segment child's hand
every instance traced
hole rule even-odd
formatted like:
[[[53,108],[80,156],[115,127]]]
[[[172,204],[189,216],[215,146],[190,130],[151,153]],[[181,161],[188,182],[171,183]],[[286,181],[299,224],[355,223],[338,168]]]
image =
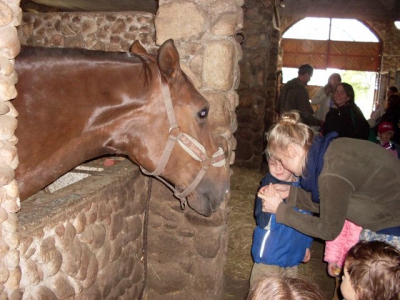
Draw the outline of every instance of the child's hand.
[[[278,206],[282,201],[282,199],[279,193],[277,192],[272,184],[268,184],[270,185],[264,187],[260,189],[258,193],[258,197],[262,199],[262,204],[263,202],[262,208],[263,206],[262,211],[272,213],[276,213],[277,208]]]
[[[286,184],[275,184],[273,185],[275,189],[280,195],[282,199],[286,199],[289,195],[290,189],[290,185]]]
[[[268,190],[269,185],[267,185],[262,187],[261,187],[258,192],[258,194],[264,194],[266,190],[267,188]]]
[[[328,262],[328,268],[327,266],[328,273],[331,277],[335,277],[340,275],[341,271],[341,268],[337,265],[338,264],[334,262],[330,262],[329,264]]]
[[[302,262],[305,263],[306,263],[310,260],[311,256],[311,252],[309,248],[307,248],[305,254],[305,255]]]

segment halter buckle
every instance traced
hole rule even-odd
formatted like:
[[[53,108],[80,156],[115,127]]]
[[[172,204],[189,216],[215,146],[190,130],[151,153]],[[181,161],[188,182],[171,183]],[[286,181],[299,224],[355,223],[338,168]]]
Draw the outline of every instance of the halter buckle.
[[[182,132],[180,127],[178,126],[174,126],[176,127],[170,127],[168,132],[170,137],[174,139],[178,139],[181,136]]]

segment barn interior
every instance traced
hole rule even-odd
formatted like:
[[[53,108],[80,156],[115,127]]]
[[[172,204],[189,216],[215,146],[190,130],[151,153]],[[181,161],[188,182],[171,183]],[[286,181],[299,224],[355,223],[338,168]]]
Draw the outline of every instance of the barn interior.
[[[379,47],[374,54],[366,53],[372,58],[377,60],[376,67],[367,70],[378,73],[376,93],[374,101],[382,101],[387,87],[391,85],[399,85],[400,77],[397,71],[398,52],[397,47],[398,29],[394,26],[394,22],[399,20],[400,2],[393,0],[348,1],[344,0],[334,1],[311,1],[275,0],[273,1],[261,1],[259,5],[250,1],[243,1],[244,27],[236,36],[241,45],[244,55],[240,62],[240,70],[241,84],[237,90],[240,98],[239,105],[236,110],[238,122],[238,129],[235,134],[238,144],[235,157],[236,163],[254,168],[262,164],[261,153],[264,145],[262,135],[274,121],[274,102],[268,103],[274,99],[275,81],[276,73],[288,64],[293,68],[293,63],[285,61],[285,44],[280,45],[284,40],[282,36],[288,29],[302,19],[307,17],[349,19],[355,19],[360,21],[379,38]],[[48,1],[44,0],[30,1],[23,0],[20,6],[26,11],[36,11],[40,12],[53,11],[143,11],[156,14],[159,3],[151,0],[133,1],[88,1],[70,0]],[[270,28],[257,28],[256,21],[251,20],[255,10],[266,20],[274,19],[275,24]],[[357,54],[370,51],[360,46],[354,50]],[[302,61],[298,59],[295,63],[300,64],[314,60],[308,56]],[[346,49],[342,49],[344,55],[350,59],[354,59]],[[254,80],[257,76],[263,82],[259,86]],[[315,68],[326,68],[330,66],[316,64]],[[267,33],[268,41],[264,42],[263,33]],[[253,53],[263,53],[264,59]],[[292,45],[291,47],[306,47],[303,45]],[[310,45],[305,51],[313,51]],[[243,42],[243,33],[248,41]],[[338,68],[346,69],[345,64]],[[296,55],[305,53],[294,53]]]
[[[165,186],[154,180],[152,184],[152,195],[148,194],[150,182],[132,163],[118,157],[112,157],[112,167],[105,166],[105,157],[86,164],[92,171],[73,170],[75,174],[87,174],[78,182],[61,188],[55,193],[38,194],[20,204],[18,196],[18,184],[13,175],[17,165],[18,136],[12,135],[17,125],[17,111],[1,106],[0,127],[0,172],[1,196],[0,225],[2,229],[0,279],[1,296],[5,299],[39,298],[54,299],[117,299],[154,299],[211,299],[245,299],[248,289],[247,281],[252,262],[250,254],[253,220],[254,196],[260,180],[266,170],[262,155],[265,131],[276,121],[275,103],[279,86],[278,70],[310,62],[322,69],[332,67],[328,51],[321,65],[315,43],[302,40],[290,45],[283,36],[287,30],[306,17],[349,19],[357,19],[379,39],[377,51],[371,52],[355,42],[355,54],[349,48],[341,47],[336,55],[342,58],[339,68],[344,69],[361,56],[357,71],[367,70],[376,74],[376,85],[372,103],[382,103],[387,87],[400,84],[400,30],[394,24],[400,20],[400,2],[395,0],[181,0],[100,1],[62,0],[12,1],[0,1],[0,50],[1,100],[10,108],[16,92],[13,87],[17,79],[9,62],[17,57],[20,45],[87,48],[105,51],[128,51],[133,40],[138,40],[150,51],[154,51],[167,38],[174,37],[183,68],[194,84],[210,102],[214,111],[209,119],[227,156],[233,174],[231,191],[220,209],[208,219],[189,209],[182,211],[179,203]],[[331,299],[335,281],[326,275],[322,260],[323,242],[316,241],[315,255],[309,266],[304,266],[302,272],[315,279]],[[150,197],[147,250],[143,256],[147,197]],[[302,52],[289,53],[293,47],[298,47]],[[374,60],[375,64],[367,64],[362,59]]]

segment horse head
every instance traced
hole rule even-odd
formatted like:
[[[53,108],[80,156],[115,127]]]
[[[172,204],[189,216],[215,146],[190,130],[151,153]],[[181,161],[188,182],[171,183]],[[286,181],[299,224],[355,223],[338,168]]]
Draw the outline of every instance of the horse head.
[[[17,85],[18,95],[13,103],[19,114],[18,126],[16,131],[19,141],[19,164],[16,173],[22,200],[32,195],[84,161],[108,154],[126,154],[148,174],[160,177],[174,192],[184,205],[187,199],[190,206],[199,213],[207,216],[217,209],[229,187],[229,174],[225,166],[223,152],[215,143],[207,119],[210,104],[195,88],[180,68],[179,55],[171,39],[160,47],[157,55],[148,54],[144,48],[137,43],[132,47],[135,54],[113,53],[75,49],[24,48],[16,61],[16,67],[19,77]]]
[[[157,56],[152,56],[136,41],[130,50],[137,55],[150,59],[153,63],[151,88],[155,90],[144,112],[152,116],[144,125],[154,138],[147,138],[148,142],[143,142],[140,152],[136,152],[131,158],[141,166],[145,174],[159,176],[173,190],[176,197],[184,203],[186,197],[190,207],[199,213],[208,216],[219,207],[229,189],[229,172],[222,149],[217,146],[213,138],[212,131],[207,119],[210,107],[209,103],[196,89],[180,67],[179,55],[172,40],[168,40],[159,48]]]

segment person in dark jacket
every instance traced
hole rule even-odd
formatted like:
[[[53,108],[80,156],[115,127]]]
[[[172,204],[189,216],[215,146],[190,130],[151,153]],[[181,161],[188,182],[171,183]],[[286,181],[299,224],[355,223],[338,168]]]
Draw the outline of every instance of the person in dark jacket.
[[[336,131],[339,137],[347,137],[368,140],[370,132],[370,127],[358,106],[354,103],[355,94],[351,85],[346,83],[339,83],[336,87],[334,95],[334,100],[336,107],[332,107],[326,115],[325,123],[323,129],[323,135],[326,135],[331,132]]]
[[[306,64],[299,67],[298,73],[298,77],[291,80],[287,82],[281,90],[279,99],[277,103],[277,111],[280,115],[288,111],[297,110],[299,113],[303,122],[310,126],[323,126],[323,121],[318,119],[314,116],[314,112],[310,103],[310,98],[306,86],[310,80],[313,74],[313,68],[310,64]]]

